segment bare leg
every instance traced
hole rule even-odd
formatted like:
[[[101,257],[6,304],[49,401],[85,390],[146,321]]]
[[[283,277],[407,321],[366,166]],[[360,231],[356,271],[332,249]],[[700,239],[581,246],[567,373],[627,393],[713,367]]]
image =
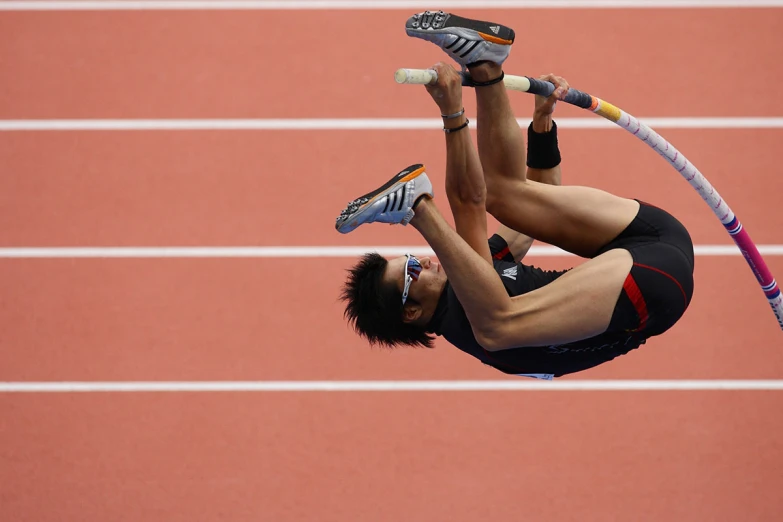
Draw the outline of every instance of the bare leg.
[[[594,188],[570,186],[553,186],[525,180],[526,160],[524,137],[512,111],[505,86],[501,83],[476,89],[478,112],[478,147],[487,186],[487,206],[490,213],[507,227],[581,256],[589,257],[619,234],[634,219],[639,207],[636,201],[619,197]],[[500,75],[501,68],[498,64],[487,63],[470,69],[471,76],[478,81],[487,81]]]
[[[464,129],[447,135],[447,163],[446,192],[455,217],[456,231],[449,227],[433,202],[427,199],[421,200],[411,223],[426,239],[441,262],[466,313],[477,341],[488,350],[551,343],[567,342],[592,336],[605,331],[609,323],[619,294],[632,262],[629,252],[616,250],[593,259],[545,287],[521,296],[510,298],[492,266],[486,242],[485,177],[469,135]],[[438,63],[438,84],[427,88],[443,114],[454,114],[462,106],[460,79],[452,69]],[[524,191],[521,195],[533,200],[546,198],[535,196],[536,187],[561,188],[525,180],[522,169],[520,182]],[[461,127],[465,120],[461,118],[444,122],[448,128]],[[552,207],[556,208],[556,195],[551,195]]]

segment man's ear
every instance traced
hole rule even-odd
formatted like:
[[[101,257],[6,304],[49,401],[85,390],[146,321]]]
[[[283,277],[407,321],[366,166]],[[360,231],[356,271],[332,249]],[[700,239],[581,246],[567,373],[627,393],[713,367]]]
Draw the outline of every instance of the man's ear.
[[[422,310],[420,305],[416,303],[406,303],[404,306],[402,314],[403,314],[403,322],[408,323],[414,322],[420,318],[422,314]]]

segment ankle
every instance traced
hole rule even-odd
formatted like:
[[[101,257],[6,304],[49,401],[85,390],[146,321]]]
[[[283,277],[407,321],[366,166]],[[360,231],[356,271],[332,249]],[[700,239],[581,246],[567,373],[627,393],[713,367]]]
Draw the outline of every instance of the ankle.
[[[416,224],[426,220],[433,210],[434,203],[428,195],[421,195],[412,206],[415,215],[410,219],[410,224],[416,227]]]
[[[502,65],[492,62],[484,61],[475,63],[467,66],[472,79],[477,82],[487,82],[498,78],[502,72]]]
[[[423,210],[424,212],[428,211],[432,202],[432,198],[427,194],[423,194],[418,197],[414,203],[411,208],[415,211],[418,212]]]

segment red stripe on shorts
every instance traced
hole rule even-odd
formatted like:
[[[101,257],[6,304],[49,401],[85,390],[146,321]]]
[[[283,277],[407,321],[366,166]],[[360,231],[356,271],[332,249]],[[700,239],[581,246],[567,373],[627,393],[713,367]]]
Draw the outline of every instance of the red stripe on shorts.
[[[494,258],[499,260],[506,256],[506,255],[510,253],[510,250],[507,245],[504,249],[495,254]]]
[[[646,303],[639,287],[631,274],[629,273],[623,285],[623,288],[631,301],[640,319],[639,326],[635,331],[639,331],[643,330],[649,317]]]

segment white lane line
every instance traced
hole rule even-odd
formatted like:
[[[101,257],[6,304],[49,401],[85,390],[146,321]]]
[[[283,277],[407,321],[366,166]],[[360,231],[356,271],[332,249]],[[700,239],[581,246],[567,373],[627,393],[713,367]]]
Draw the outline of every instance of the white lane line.
[[[424,10],[433,8],[432,3],[424,0],[90,0],[50,1],[0,1],[0,11],[46,11],[91,10],[103,11],[114,10],[276,10],[403,9]],[[473,8],[490,9],[543,8],[576,9],[591,8],[722,8],[777,7],[783,6],[783,0],[443,0],[437,4],[437,9],[464,9]]]
[[[691,391],[719,391],[723,390],[738,391],[742,390],[759,391],[783,390],[783,380],[579,380],[541,381],[520,377],[519,380],[461,381],[233,381],[167,382],[0,382],[0,393],[20,393],[171,392],[315,392],[422,391]]]
[[[0,248],[0,259],[61,258],[337,258],[356,257],[368,252],[376,252],[384,256],[395,256],[403,252],[433,256],[434,252],[430,247],[421,245],[381,246],[327,246],[323,247],[311,246],[229,247],[12,247]],[[697,256],[742,256],[741,250],[736,245],[694,245],[694,251]],[[532,246],[527,255],[531,257],[571,256],[573,255],[553,246]],[[757,245],[760,254],[768,256],[783,256],[783,245],[772,245]]]
[[[206,130],[408,130],[441,129],[442,120],[425,118],[298,118],[294,119],[50,119],[0,120],[0,131],[183,131]],[[783,117],[653,117],[638,119],[651,127],[661,129],[774,129],[783,128]],[[599,116],[578,118],[559,118],[558,123],[559,128],[584,129],[601,129],[620,128]],[[527,126],[529,119],[518,118],[518,123],[523,127]]]

